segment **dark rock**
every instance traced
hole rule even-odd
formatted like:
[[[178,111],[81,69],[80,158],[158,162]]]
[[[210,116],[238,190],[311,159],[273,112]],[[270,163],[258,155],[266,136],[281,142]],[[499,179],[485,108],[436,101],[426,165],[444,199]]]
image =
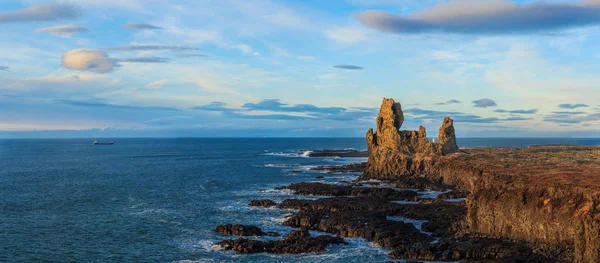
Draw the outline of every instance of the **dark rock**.
[[[496,238],[474,238],[470,239],[457,241],[453,240],[442,240],[435,244],[429,244],[425,246],[406,245],[397,247],[389,256],[393,258],[402,259],[415,259],[433,261],[450,261],[469,260],[470,263],[476,260],[483,260],[480,262],[560,262],[534,252],[532,248],[529,244],[521,242],[513,242]]]
[[[247,205],[252,206],[257,206],[268,207],[272,207],[277,205],[277,203],[269,199],[266,199],[262,200],[253,200]]]
[[[313,238],[305,228],[293,231],[287,235],[282,240],[270,241],[250,240],[242,238],[234,240],[227,240],[216,243],[216,245],[228,250],[233,250],[240,253],[260,253],[264,252],[276,254],[297,254],[323,252],[330,245],[343,244],[347,244],[342,238],[326,235],[318,236]]]
[[[368,153],[367,151],[347,150],[311,150],[313,151],[309,151],[308,157],[338,157],[342,158],[361,157],[368,157]]]
[[[348,173],[359,172],[363,172],[366,166],[366,162],[361,163],[351,164],[350,164],[338,166],[321,166],[309,168],[309,170],[318,171],[325,171],[329,173]]]
[[[302,195],[325,196],[347,196],[366,197],[366,196],[398,200],[413,200],[418,195],[416,192],[408,190],[396,190],[389,188],[368,188],[339,185],[334,185],[316,182],[314,183],[295,183],[288,186],[276,188],[279,189],[284,189],[293,190],[295,194]]]
[[[236,225],[228,224],[226,225],[222,225],[218,226],[213,230],[216,232],[228,235],[245,236],[261,236],[268,235],[268,233],[263,232],[260,228],[256,226],[246,225]]]
[[[469,194],[470,193],[469,191],[457,190],[453,190],[448,192],[438,195],[439,200],[440,199],[451,199],[466,198]]]
[[[314,178],[318,179],[322,179],[325,177],[323,176],[317,176]]]

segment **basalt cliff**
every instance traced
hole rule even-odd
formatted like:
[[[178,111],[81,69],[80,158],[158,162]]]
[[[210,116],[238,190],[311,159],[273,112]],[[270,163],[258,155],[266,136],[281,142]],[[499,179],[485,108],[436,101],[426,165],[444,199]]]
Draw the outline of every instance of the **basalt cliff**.
[[[558,262],[600,263],[600,147],[566,146],[541,146],[522,148],[497,148],[487,147],[458,150],[452,120],[446,117],[439,131],[437,143],[428,141],[423,126],[417,131],[400,131],[404,118],[400,104],[391,99],[384,99],[377,120],[377,131],[369,130],[366,137],[370,156],[365,171],[365,177],[392,180],[416,178],[454,186],[470,193],[466,199],[467,214],[464,223],[466,231],[476,235],[485,235],[528,242],[548,247]]]

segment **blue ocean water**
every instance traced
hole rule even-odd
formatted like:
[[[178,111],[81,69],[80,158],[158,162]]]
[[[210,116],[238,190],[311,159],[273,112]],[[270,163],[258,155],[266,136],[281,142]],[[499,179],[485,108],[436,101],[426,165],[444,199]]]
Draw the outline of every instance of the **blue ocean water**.
[[[312,149],[365,149],[364,138],[318,139],[301,139],[112,139],[116,144],[109,146],[93,146],[90,139],[0,140],[0,262],[299,262],[385,262],[387,251],[358,239],[348,239],[349,245],[332,247],[325,253],[295,256],[259,254],[255,255],[242,255],[215,249],[212,243],[229,238],[211,231],[215,226],[227,223],[238,223],[258,225],[266,231],[277,231],[284,234],[292,229],[281,226],[281,222],[290,211],[248,207],[249,200],[269,198],[278,201],[293,197],[289,192],[271,190],[275,187],[295,182],[315,180],[316,172],[305,171],[307,167],[326,164],[341,164],[366,160],[359,158],[307,158],[302,156],[302,151]],[[535,144],[565,144],[600,145],[600,139],[459,139],[458,146],[523,146]],[[352,180],[356,175],[339,175],[331,174],[320,180],[333,183],[343,180]],[[291,170],[304,170],[300,174]]]

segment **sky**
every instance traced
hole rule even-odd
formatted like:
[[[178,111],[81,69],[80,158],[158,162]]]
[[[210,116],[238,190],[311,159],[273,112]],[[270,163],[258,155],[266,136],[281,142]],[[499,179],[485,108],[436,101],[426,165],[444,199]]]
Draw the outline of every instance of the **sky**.
[[[511,1],[507,0],[280,0],[103,0],[54,1],[40,0],[8,0],[0,2],[0,138],[99,137],[363,137],[369,127],[373,127],[382,98],[390,97],[401,103],[405,116],[404,129],[417,129],[422,124],[434,138],[445,116],[453,117],[458,137],[600,137],[600,0]]]

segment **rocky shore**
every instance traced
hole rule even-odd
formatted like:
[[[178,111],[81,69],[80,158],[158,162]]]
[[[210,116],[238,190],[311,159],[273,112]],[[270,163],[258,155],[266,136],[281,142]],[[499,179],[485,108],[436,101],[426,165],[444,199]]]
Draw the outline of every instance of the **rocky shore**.
[[[273,241],[250,240],[243,238],[219,242],[217,246],[243,253],[302,253],[323,251],[330,245],[344,245],[342,237],[361,238],[370,241],[388,250],[390,259],[441,261],[488,262],[600,262],[600,158],[600,147],[558,146],[540,146],[524,148],[488,148],[458,149],[454,133],[453,120],[449,118],[444,119],[436,143],[427,140],[425,128],[421,127],[418,131],[400,131],[404,118],[401,106],[390,99],[384,99],[377,121],[377,132],[367,131],[368,162],[363,164],[311,168],[317,170],[339,173],[363,172],[357,181],[334,185],[317,182],[297,183],[277,188],[293,191],[295,195],[325,197],[314,200],[290,199],[277,203],[270,200],[251,200],[249,205],[298,210],[284,220],[283,225],[298,229],[286,237]],[[249,232],[264,236],[267,232],[247,226],[224,226],[221,233],[237,235]],[[323,232],[336,235],[311,236],[310,231]],[[335,150],[313,156],[320,157],[326,154],[339,154]]]

